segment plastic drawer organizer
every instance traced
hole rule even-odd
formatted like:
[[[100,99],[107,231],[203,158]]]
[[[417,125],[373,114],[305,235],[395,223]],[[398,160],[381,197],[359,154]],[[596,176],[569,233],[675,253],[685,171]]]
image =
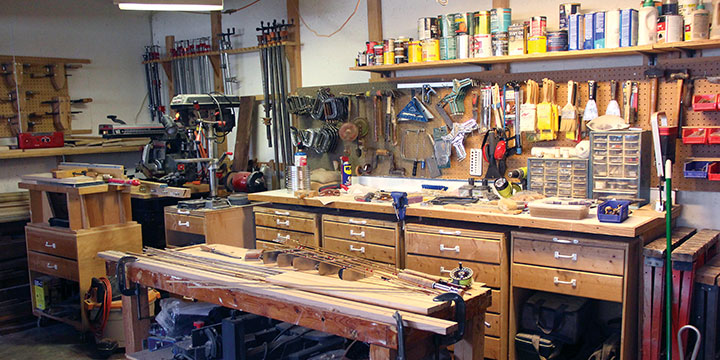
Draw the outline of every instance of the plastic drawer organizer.
[[[528,184],[530,190],[536,191],[549,197],[580,198],[584,199],[588,197],[588,174],[589,160],[584,159],[528,158]]]
[[[613,131],[609,132],[591,132],[591,160],[592,198],[606,198],[611,197],[644,199],[639,203],[640,207],[649,201],[650,160],[651,136],[649,131]]]

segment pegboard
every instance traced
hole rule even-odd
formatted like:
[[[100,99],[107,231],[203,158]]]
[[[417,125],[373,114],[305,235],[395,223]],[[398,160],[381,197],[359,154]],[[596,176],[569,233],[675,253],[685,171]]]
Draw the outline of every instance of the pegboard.
[[[54,112],[52,104],[45,104],[41,102],[52,101],[57,98],[69,98],[69,93],[67,81],[59,81],[64,85],[56,90],[49,77],[33,77],[33,74],[38,75],[48,74],[46,66],[51,65],[65,69],[66,65],[77,63],[89,63],[89,60],[28,57],[14,57],[15,63],[22,67],[22,80],[17,87],[11,82],[13,57],[2,56],[0,62],[5,65],[10,74],[4,72],[0,84],[0,121],[0,137],[10,137],[14,136],[9,118],[15,117],[20,109],[20,122],[23,132],[50,132],[57,131],[52,115],[45,114]],[[68,114],[69,118],[64,118],[64,123],[68,125],[66,131],[70,130],[72,115]],[[19,98],[20,104],[16,100],[12,101],[11,99]],[[79,65],[73,65],[75,69]]]
[[[489,73],[479,72],[473,77],[481,83],[496,82],[502,84],[511,81],[525,81],[531,78],[541,84],[543,78],[554,80],[557,86],[555,102],[561,110],[567,101],[567,83],[570,79],[579,83],[577,108],[581,117],[588,99],[587,80],[596,80],[598,84],[596,101],[600,115],[604,114],[610,99],[610,80],[618,81],[617,100],[622,110],[622,82],[629,80],[638,82],[638,122],[630,126],[650,130],[649,111],[650,81],[644,76],[647,66],[526,73]],[[720,182],[695,179],[685,179],[682,174],[682,165],[688,157],[720,157],[720,145],[684,145],[678,140],[673,178],[673,186],[682,190],[697,191],[720,191]],[[393,152],[397,167],[405,168],[406,177],[411,177],[413,161],[403,159],[400,149],[400,141],[396,147],[386,143],[375,144],[373,140],[373,98],[364,98],[364,114],[371,126],[369,134],[361,143],[366,148],[376,148],[387,149]],[[658,111],[665,111],[671,125],[677,124],[676,96],[677,82],[660,77],[658,95]],[[511,155],[506,162],[508,170],[526,166],[531,146],[551,147],[560,146],[576,146],[574,141],[564,139],[564,133],[559,133],[559,140],[530,143],[524,137],[522,155]],[[398,134],[403,134],[406,129],[425,128],[427,133],[432,134],[432,129],[446,125],[434,107],[434,103],[450,92],[450,88],[436,89],[439,95],[433,96],[432,105],[427,107],[436,117],[428,123],[408,122],[398,124]],[[709,60],[701,61],[693,60],[682,66],[665,66],[666,70],[687,69],[692,77],[720,76],[720,63]],[[720,126],[720,112],[694,112],[688,103],[684,126]],[[465,179],[469,177],[469,157],[459,163],[453,150],[450,168],[442,169],[442,179]],[[720,84],[712,84],[703,79],[696,79],[693,94],[720,94]],[[467,90],[464,102],[466,112],[464,116],[452,118],[454,122],[462,122],[472,118],[472,92],[480,93],[478,87]],[[355,154],[356,143],[344,144],[348,151],[353,167],[371,162],[366,151],[359,159]],[[481,148],[483,137],[478,131],[465,138],[464,146],[469,155],[471,148]],[[390,165],[387,157],[381,157],[371,176],[388,176]],[[399,112],[410,100],[410,90],[404,89],[394,103],[395,113]],[[339,145],[337,151],[322,158],[334,160],[343,153],[343,146]],[[418,169],[417,178],[428,178],[428,169]],[[652,170],[652,186],[657,186],[656,174]],[[350,115],[351,120],[358,116],[355,108]],[[313,164],[311,155],[311,165],[324,165],[324,161]],[[303,121],[302,126],[311,124]],[[313,122],[313,126],[318,126],[317,122]],[[331,90],[337,94],[331,85]]]

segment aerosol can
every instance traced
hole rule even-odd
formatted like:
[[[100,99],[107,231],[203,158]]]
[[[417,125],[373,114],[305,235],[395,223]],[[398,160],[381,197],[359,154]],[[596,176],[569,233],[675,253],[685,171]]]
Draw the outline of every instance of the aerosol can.
[[[712,22],[711,26],[710,39],[720,39],[720,0],[713,0],[712,11]]]
[[[658,12],[657,8],[652,0],[645,0],[642,7],[639,11],[638,19],[639,24],[638,29],[638,45],[646,45],[655,44],[657,41],[657,26]]]

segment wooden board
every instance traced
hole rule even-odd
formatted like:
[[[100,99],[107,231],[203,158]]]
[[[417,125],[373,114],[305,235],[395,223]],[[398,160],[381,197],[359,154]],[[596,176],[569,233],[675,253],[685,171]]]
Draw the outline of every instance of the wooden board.
[[[672,261],[687,262],[692,262],[700,256],[705,254],[706,250],[716,245],[720,236],[720,231],[704,229],[698,232],[672,251]]]
[[[142,146],[132,145],[134,146],[121,146],[105,147],[91,146],[69,147],[56,148],[34,149],[28,149],[6,150],[0,151],[0,160],[9,159],[15,159],[59,156],[70,155],[93,154],[111,153],[132,152],[138,152],[142,151]]]
[[[664,258],[665,256],[667,242],[665,236],[662,236],[644,246],[643,253],[644,257],[660,258]],[[672,231],[671,240],[672,248],[674,249],[696,233],[696,229],[687,227],[677,227]]]

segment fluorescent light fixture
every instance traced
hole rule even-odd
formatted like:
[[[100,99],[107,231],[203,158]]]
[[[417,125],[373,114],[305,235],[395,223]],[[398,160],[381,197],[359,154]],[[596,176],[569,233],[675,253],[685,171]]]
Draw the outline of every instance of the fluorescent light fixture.
[[[121,0],[114,0],[114,2],[122,10],[133,10],[156,11],[218,11],[223,10],[223,0],[129,0],[125,1]]]

